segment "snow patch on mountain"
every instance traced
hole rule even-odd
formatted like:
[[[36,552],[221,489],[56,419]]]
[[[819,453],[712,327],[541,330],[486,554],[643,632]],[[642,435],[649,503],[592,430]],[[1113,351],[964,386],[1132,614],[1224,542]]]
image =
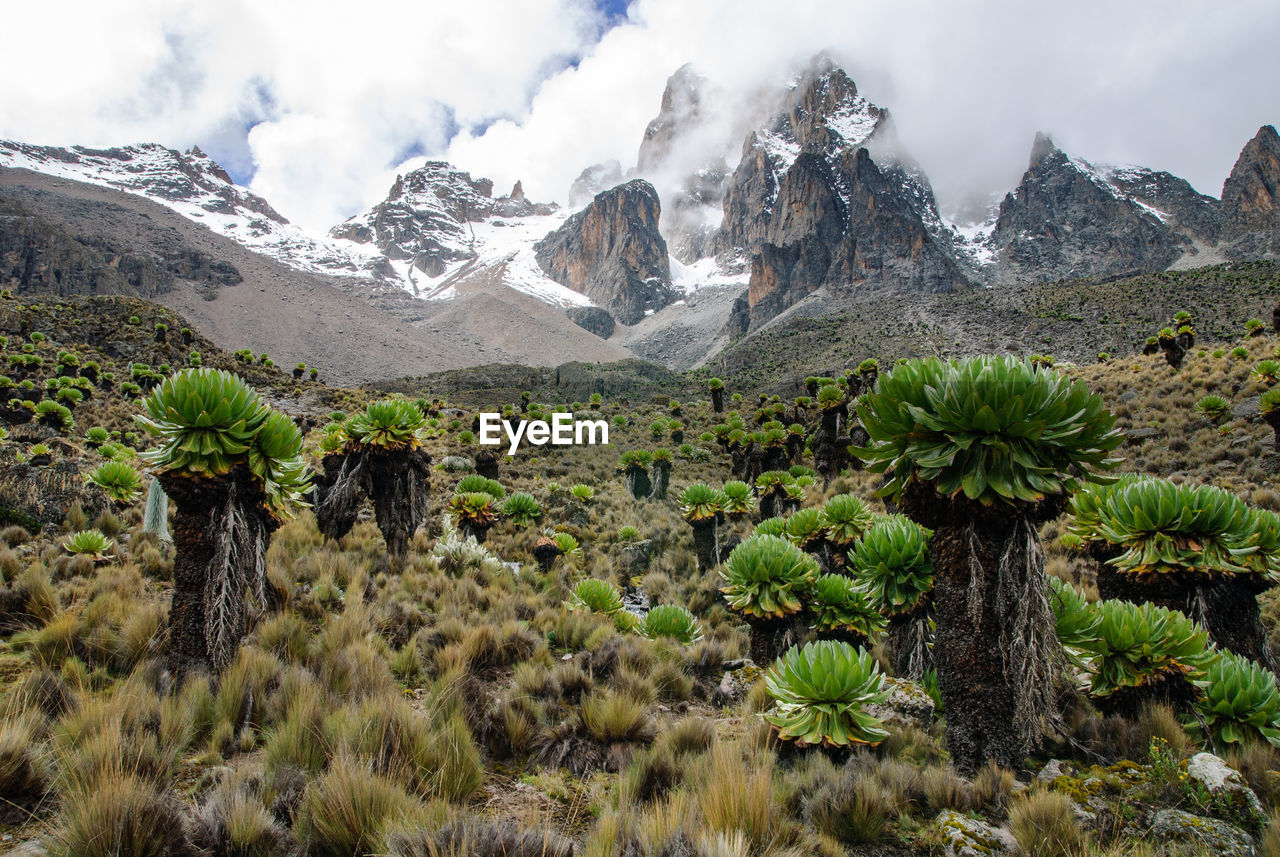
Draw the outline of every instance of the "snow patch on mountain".
[[[146,197],[255,251],[306,272],[349,277],[370,277],[384,264],[384,256],[373,249],[355,243],[314,236],[289,223],[262,198],[235,184],[221,167],[197,148],[183,153],[153,143],[103,149],[74,146],[69,148],[45,147],[0,140],[0,166],[28,169],[39,173],[111,188]]]
[[[967,224],[946,224],[954,235],[953,246],[976,266],[981,267],[996,263],[996,250],[991,238],[995,228],[996,220],[994,216],[987,221]]]
[[[839,136],[847,146],[855,147],[863,145],[880,124],[880,109],[863,97],[856,95],[827,117],[825,123],[828,129]]]
[[[746,288],[750,280],[749,271],[744,269],[736,272],[728,271],[713,257],[705,257],[687,265],[672,257],[670,261],[672,284],[679,292],[687,296],[707,287],[716,286],[736,286]]]
[[[558,211],[549,215],[514,218],[495,218],[488,221],[468,224],[470,243],[466,246],[475,257],[452,264],[444,273],[436,277],[428,277],[404,262],[409,293],[424,300],[443,301],[459,297],[458,285],[472,277],[486,277],[552,306],[563,308],[595,305],[587,297],[547,277],[538,265],[533,248],[545,235],[562,225],[572,212]]]
[[[1117,184],[1117,180],[1122,178],[1141,183],[1144,176],[1151,174],[1150,169],[1131,165],[1094,164],[1078,156],[1068,155],[1070,163],[1116,199],[1127,202],[1137,207],[1144,213],[1162,223],[1167,223],[1171,215],[1137,198]]]

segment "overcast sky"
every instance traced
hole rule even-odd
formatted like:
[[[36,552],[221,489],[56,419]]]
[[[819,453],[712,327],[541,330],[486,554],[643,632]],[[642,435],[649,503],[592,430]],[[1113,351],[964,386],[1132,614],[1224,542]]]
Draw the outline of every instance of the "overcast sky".
[[[321,230],[383,198],[395,174],[428,157],[444,157],[507,190],[518,177],[534,200],[565,200],[569,182],[588,164],[611,158],[631,167],[646,123],[656,114],[667,75],[690,60],[736,104],[824,48],[846,67],[865,96],[892,111],[903,142],[932,178],[944,206],[971,191],[1008,191],[1024,169],[1035,130],[1049,130],[1063,148],[1092,160],[1134,162],[1175,172],[1215,197],[1241,146],[1264,124],[1280,123],[1280,4],[1271,0],[1030,3],[815,0],[516,0],[323,2],[316,0],[68,0],[5,5],[0,41],[6,72],[0,91],[0,138],[55,145],[111,145],[152,140],[181,150],[197,143],[294,222]]]

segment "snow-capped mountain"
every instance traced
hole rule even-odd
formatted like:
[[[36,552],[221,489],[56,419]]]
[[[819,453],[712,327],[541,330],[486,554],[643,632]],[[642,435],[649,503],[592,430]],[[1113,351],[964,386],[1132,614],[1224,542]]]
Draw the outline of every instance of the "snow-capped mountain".
[[[1114,275],[1138,271],[1162,270],[1216,238],[1220,228],[1217,199],[1199,194],[1183,179],[1143,167],[1096,165],[1080,157],[1066,154],[1043,133],[1034,140],[1029,167],[1017,189],[1003,198],[989,241],[997,261],[992,277],[996,283],[1013,282],[1030,277],[1045,279]]]
[[[184,153],[152,143],[102,149],[75,146],[63,148],[0,141],[0,166],[27,169],[53,176],[114,188],[147,197],[247,247],[300,270],[323,274],[353,277],[385,276],[382,256],[354,243],[314,236],[293,225],[275,211],[267,201],[234,183],[225,170],[196,147]]]
[[[715,84],[685,65],[670,77],[656,117],[647,127],[632,167],[613,161],[586,167],[568,191],[570,208],[528,200],[519,183],[506,195],[494,196],[493,182],[441,161],[426,161],[398,176],[384,199],[319,236],[298,229],[196,148],[184,153],[153,144],[107,149],[45,147],[0,141],[0,167],[17,168],[141,195],[294,270],[340,278],[344,288],[383,302],[411,298],[410,323],[484,315],[503,319],[503,336],[519,325],[559,326],[557,344],[574,323],[591,334],[592,354],[635,353],[685,366],[704,359],[731,337],[750,333],[795,310],[821,316],[872,295],[941,292],[1027,281],[1120,274],[1278,251],[1280,137],[1267,125],[1241,154],[1220,202],[1168,173],[1137,166],[1108,166],[1063,152],[1046,135],[1038,135],[1020,185],[997,202],[944,217],[925,171],[911,158],[886,109],[868,100],[832,58],[820,54],[788,81],[744,105],[727,106]],[[491,323],[476,335],[497,336]]]

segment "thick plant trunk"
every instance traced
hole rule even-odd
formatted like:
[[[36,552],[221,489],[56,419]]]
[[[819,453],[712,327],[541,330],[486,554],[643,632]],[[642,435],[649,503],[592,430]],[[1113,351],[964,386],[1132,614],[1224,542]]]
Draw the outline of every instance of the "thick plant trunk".
[[[644,499],[648,498],[652,489],[652,485],[647,471],[638,468],[626,471],[624,476],[628,490],[635,499]]]
[[[262,505],[263,497],[250,472],[243,465],[220,477],[199,479],[171,472],[159,474],[161,485],[176,505],[173,532],[176,549],[172,603],[170,610],[167,649],[170,669],[179,676],[198,671],[221,672],[231,661],[246,631],[245,595],[251,590],[261,602],[265,577],[265,555],[269,535],[277,525]]]
[[[319,531],[328,538],[338,540],[348,534],[355,524],[361,503],[369,491],[369,472],[362,454],[357,453],[347,454],[339,453],[326,456],[322,459],[323,473],[316,473],[313,505]]]
[[[822,412],[821,424],[813,436],[812,446],[815,468],[824,480],[824,490],[829,486],[831,481],[840,474],[848,459],[847,442],[838,432],[839,413],[836,409]]]
[[[824,574],[833,573],[837,571],[833,557],[835,546],[824,536],[820,536],[800,546],[802,550],[815,558],[818,562],[820,573]]]
[[[651,487],[648,499],[655,500],[665,500],[667,497],[671,464],[667,462],[654,462],[651,474]]]
[[[705,571],[713,568],[719,563],[718,548],[718,526],[715,517],[704,520],[691,522],[696,550],[699,569]]]
[[[929,627],[929,609],[923,605],[909,612],[891,617],[888,623],[889,654],[895,675],[920,683],[926,672],[935,668],[931,646],[932,637]]]
[[[563,552],[552,538],[544,536],[539,538],[533,550],[533,554],[541,572],[546,573],[550,571],[555,561]]]
[[[713,409],[714,413],[721,413],[723,410],[723,389],[710,390]]]
[[[1175,369],[1179,368],[1185,358],[1186,350],[1175,340],[1161,340],[1160,347],[1163,351],[1168,364]]]
[[[498,460],[493,454],[486,451],[480,451],[475,458],[475,466],[477,474],[489,479],[497,480],[500,478],[499,473],[499,465]]]
[[[990,760],[1014,770],[1022,769],[1027,753],[1039,744],[1042,733],[1041,718],[1051,712],[1062,660],[1061,649],[1054,634],[1053,614],[1047,599],[1043,554],[1036,535],[1032,508],[1001,504],[988,507],[963,499],[939,497],[931,485],[916,483],[902,496],[902,508],[911,518],[936,532],[931,547],[936,573],[933,599],[936,621],[933,653],[947,721],[947,745],[956,769],[972,777]]]
[[[798,642],[799,637],[796,624],[792,619],[750,620],[749,652],[751,660],[760,668],[766,669],[788,648]]]
[[[766,471],[765,463],[765,453],[758,443],[753,442],[748,445],[744,453],[741,480],[750,485],[754,485],[759,476]]]
[[[1181,675],[1163,677],[1136,687],[1122,687],[1107,696],[1091,700],[1096,708],[1105,715],[1114,715],[1132,719],[1137,718],[1145,707],[1151,704],[1164,704],[1180,714],[1192,710],[1196,695],[1196,688]]]
[[[481,526],[476,525],[464,519],[458,519],[457,526],[459,532],[464,538],[469,537],[474,538],[477,544],[483,544],[492,525],[492,524]]]
[[[384,452],[369,451],[364,454],[369,474],[369,489],[374,508],[376,521],[392,557],[403,557],[414,532],[426,516],[429,494],[431,457],[424,451],[418,449]]]

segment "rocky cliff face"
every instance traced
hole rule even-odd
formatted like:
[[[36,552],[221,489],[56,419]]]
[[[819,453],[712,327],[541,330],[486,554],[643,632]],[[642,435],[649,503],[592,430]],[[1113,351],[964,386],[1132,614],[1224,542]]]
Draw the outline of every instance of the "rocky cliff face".
[[[613,315],[620,323],[631,325],[643,319],[647,311],[655,311],[675,300],[678,295],[672,287],[667,245],[658,228],[660,205],[657,193],[647,181],[633,180],[597,195],[589,205],[543,239],[535,247],[537,263],[551,279],[584,295]]]
[[[1262,127],[1244,147],[1224,185],[1222,195],[1223,240],[1233,242],[1233,255],[1245,256],[1266,253],[1280,253],[1280,137],[1272,125]]]
[[[15,294],[42,293],[63,296],[116,294],[152,298],[169,292],[175,279],[184,279],[206,287],[234,285],[242,280],[235,267],[176,241],[165,245],[130,246],[100,234],[77,234],[32,212],[13,192],[0,187],[0,286],[13,289]]]
[[[0,198],[0,284],[16,293],[42,292],[66,296],[76,294],[131,294],[150,297],[144,286],[154,279],[154,264],[147,265],[145,260],[128,258],[122,271],[119,265],[108,264],[95,251],[56,226],[32,214],[14,200]],[[136,272],[133,283],[127,273],[132,268]]]
[[[508,218],[550,213],[555,207],[528,202],[518,181],[510,195],[494,199],[492,180],[481,178],[477,179],[443,161],[432,161],[406,175],[398,176],[386,199],[365,213],[349,219],[330,230],[331,237],[372,245],[392,260],[407,261],[429,277],[440,277],[451,263],[476,258],[469,224],[483,222],[492,217]]]
[[[1161,270],[1173,263],[1190,244],[1188,236],[1173,226],[1174,212],[1154,207],[1156,197],[1199,197],[1172,176],[1162,179],[1150,170],[1120,170],[1095,165],[1067,155],[1042,133],[1035,138],[1029,167],[1017,189],[1003,199],[991,241],[998,255],[997,282],[1111,276],[1131,272]],[[1184,216],[1200,227],[1213,218],[1211,201],[1192,202]]]
[[[747,137],[741,161],[729,182],[724,201],[724,221],[714,243],[721,256],[749,260],[750,280],[745,303],[740,303],[727,328],[733,334],[766,321],[820,288],[841,292],[869,292],[889,288],[913,291],[947,291],[970,284],[946,240],[926,176],[900,153],[886,112],[858,95],[855,83],[827,58],[819,57],[797,81],[773,121]]]

